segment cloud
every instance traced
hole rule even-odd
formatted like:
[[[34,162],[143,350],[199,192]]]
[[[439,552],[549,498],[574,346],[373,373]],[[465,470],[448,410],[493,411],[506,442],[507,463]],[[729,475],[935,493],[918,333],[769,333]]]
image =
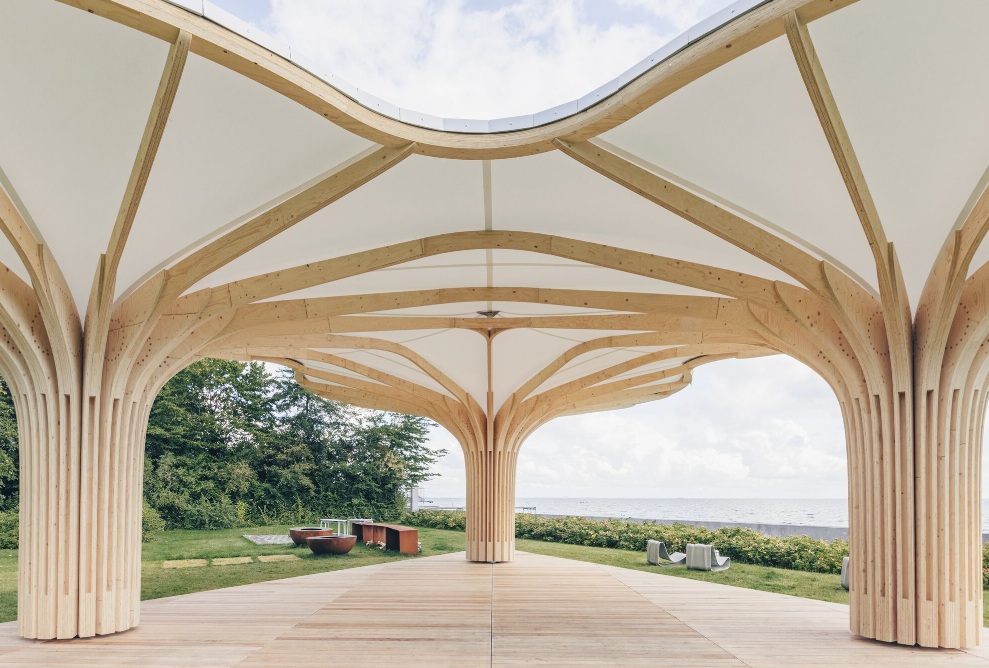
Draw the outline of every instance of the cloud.
[[[670,22],[678,32],[685,31],[711,16],[729,4],[720,0],[616,0],[619,6],[638,9]]]
[[[697,369],[693,386],[670,398],[625,410],[560,418],[535,432],[520,450],[517,489],[518,497],[845,497],[847,476],[843,428],[838,404],[829,386],[808,368],[784,355],[761,359],[724,361]],[[429,494],[439,497],[462,497],[465,484],[459,447],[455,445],[439,469],[442,477],[427,484]]]
[[[617,17],[632,0],[593,4],[593,18],[584,2],[571,0],[547,3],[536,0],[520,0],[492,7],[453,0],[366,1],[273,0],[265,26],[286,43],[349,82],[401,107],[445,117],[492,118],[528,114],[572,101],[621,74],[681,32],[685,21],[728,4],[727,0],[692,3],[640,3],[650,11],[636,15],[649,20],[629,23],[603,21],[609,7]]]

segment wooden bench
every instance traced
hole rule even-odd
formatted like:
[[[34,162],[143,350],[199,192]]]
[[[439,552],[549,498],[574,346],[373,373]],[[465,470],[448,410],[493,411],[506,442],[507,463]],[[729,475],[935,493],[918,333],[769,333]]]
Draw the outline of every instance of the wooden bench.
[[[399,525],[375,523],[353,523],[353,531],[359,541],[365,542],[384,543],[386,550],[393,550],[405,554],[418,555],[418,533],[417,529]]]

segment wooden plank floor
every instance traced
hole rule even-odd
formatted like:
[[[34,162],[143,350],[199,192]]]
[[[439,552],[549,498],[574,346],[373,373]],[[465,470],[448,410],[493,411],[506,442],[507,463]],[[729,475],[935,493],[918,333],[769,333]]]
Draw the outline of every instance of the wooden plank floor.
[[[15,623],[0,624],[0,666],[305,666],[349,664],[370,666],[661,665],[679,668],[693,666],[989,666],[989,645],[965,652],[898,647],[854,637],[847,631],[847,607],[839,605],[635,571],[520,553],[512,564],[468,564],[461,553],[327,573],[146,602],[142,607],[142,625],[125,633],[83,640],[34,642],[17,638]]]

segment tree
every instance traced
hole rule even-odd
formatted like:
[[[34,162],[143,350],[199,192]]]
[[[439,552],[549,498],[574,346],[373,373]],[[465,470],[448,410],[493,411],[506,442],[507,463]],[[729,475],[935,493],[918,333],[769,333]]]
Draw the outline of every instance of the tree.
[[[159,510],[168,525],[192,528],[209,528],[232,525],[234,519],[234,502],[249,499],[258,493],[256,466],[258,441],[276,429],[271,400],[271,378],[262,364],[207,359],[187,367],[167,383],[156,399],[150,415],[146,447],[145,496],[153,507]]]
[[[273,376],[264,365],[204,359],[179,373],[162,389],[151,411],[146,449],[145,496],[171,527],[200,528],[231,526],[239,519],[267,520],[291,516],[366,516],[388,519],[401,512],[405,489],[430,478],[430,465],[446,452],[431,450],[425,443],[430,422],[422,418],[369,411],[322,399],[299,386],[287,369]]]
[[[404,491],[430,478],[429,466],[446,452],[434,451],[426,446],[427,434],[431,423],[424,418],[347,407],[346,432],[341,435],[341,449],[344,456],[336,471],[337,484],[333,495],[338,506],[347,509],[351,515],[388,519],[400,512],[404,504]]]

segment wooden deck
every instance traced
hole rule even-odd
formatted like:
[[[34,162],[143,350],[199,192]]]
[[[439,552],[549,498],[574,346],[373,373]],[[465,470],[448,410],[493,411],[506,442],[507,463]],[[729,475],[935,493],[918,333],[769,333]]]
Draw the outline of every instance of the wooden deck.
[[[270,582],[145,602],[140,627],[120,634],[83,640],[41,642],[18,639],[14,623],[0,624],[0,666],[254,666],[377,665],[470,666],[529,664],[577,665],[752,666],[889,666],[989,665],[989,645],[965,652],[900,647],[854,637],[848,631],[846,606],[523,553],[512,563],[495,565],[467,563],[461,553]]]

